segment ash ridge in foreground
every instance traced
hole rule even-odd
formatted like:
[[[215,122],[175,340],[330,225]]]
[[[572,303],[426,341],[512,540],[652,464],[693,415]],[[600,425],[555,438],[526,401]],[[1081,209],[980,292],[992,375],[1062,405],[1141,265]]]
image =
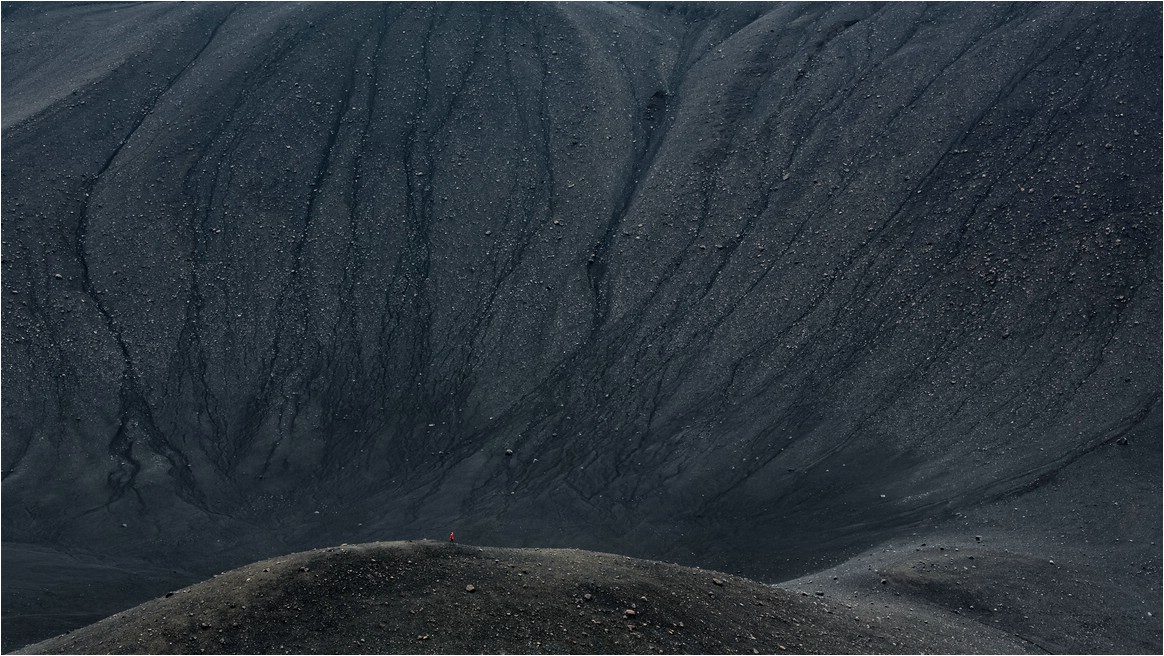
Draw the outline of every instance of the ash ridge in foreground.
[[[583,550],[487,548],[423,541],[347,545],[293,554],[248,565],[110,617],[94,625],[29,647],[17,653],[704,653],[987,652],[1026,653],[1031,647],[1013,636],[936,609],[909,610],[886,589],[887,605],[875,615],[852,607],[844,598],[784,589],[724,573]]]

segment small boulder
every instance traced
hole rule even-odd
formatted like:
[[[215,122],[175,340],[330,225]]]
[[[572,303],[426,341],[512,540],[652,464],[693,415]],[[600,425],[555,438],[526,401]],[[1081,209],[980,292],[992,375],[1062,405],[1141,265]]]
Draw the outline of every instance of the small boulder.
[[[633,618],[637,616],[637,612],[635,610],[631,609],[626,609],[624,612],[625,617],[629,619],[629,618]]]
[[[472,584],[467,584],[465,587],[466,592],[471,593],[475,592],[476,591],[476,587]]]

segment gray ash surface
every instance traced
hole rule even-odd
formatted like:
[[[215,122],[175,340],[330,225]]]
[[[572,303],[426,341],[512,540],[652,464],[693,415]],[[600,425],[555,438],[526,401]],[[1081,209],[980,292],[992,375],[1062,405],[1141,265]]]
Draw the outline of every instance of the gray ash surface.
[[[972,598],[1040,610],[997,622],[1049,649],[1160,651],[1159,599],[1160,467],[1161,440],[1161,6],[1157,3],[576,3],[94,3],[2,4],[2,410],[3,650],[19,648],[248,562],[336,544],[444,536],[453,528],[482,546],[579,548],[713,568],[770,583],[796,579],[932,536],[985,536],[1019,554],[977,582],[951,570],[929,581],[893,558],[877,564],[964,614]],[[1026,562],[1061,561],[1071,551],[1091,603],[1114,619],[1094,625],[1062,578]],[[1000,598],[985,588],[1012,568],[1033,581]]]

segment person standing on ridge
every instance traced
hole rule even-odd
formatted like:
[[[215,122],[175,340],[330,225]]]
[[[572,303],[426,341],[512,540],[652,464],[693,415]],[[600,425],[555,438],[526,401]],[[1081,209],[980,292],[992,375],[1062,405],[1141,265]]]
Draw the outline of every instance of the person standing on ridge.
[[[454,532],[450,532],[449,537],[449,542],[451,543],[455,543],[455,539]]]

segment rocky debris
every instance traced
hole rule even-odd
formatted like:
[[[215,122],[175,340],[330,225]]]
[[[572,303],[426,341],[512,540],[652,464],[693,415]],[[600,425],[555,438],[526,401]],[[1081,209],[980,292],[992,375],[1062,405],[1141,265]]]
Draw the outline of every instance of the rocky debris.
[[[465,591],[469,593],[471,593],[475,592],[477,588],[472,584],[467,584],[465,587]]]
[[[637,616],[637,611],[633,609],[627,609],[623,611],[626,618],[633,618]]]

